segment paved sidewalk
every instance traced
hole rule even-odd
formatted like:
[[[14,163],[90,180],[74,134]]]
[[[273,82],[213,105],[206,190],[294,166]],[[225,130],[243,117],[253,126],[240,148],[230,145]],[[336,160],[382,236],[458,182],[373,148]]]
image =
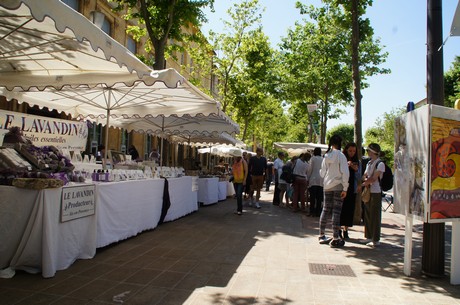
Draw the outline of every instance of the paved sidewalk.
[[[404,218],[399,215],[383,212],[382,245],[373,250],[358,242],[363,236],[363,226],[354,226],[350,231],[351,241],[346,243],[344,248],[335,249],[317,243],[318,219],[271,205],[272,192],[263,192],[262,209],[246,208],[243,216],[235,216],[236,204],[234,198],[210,206],[200,207],[199,211],[176,221],[161,225],[156,229],[99,250],[94,259],[78,261],[66,270],[58,271],[54,278],[44,280],[41,276],[18,272],[13,279],[0,279],[0,304],[162,304],[188,304],[192,305],[223,304],[241,305],[246,304],[317,304],[418,304],[460,304],[460,287],[449,285],[449,275],[439,279],[425,278],[420,275],[421,233],[414,233],[414,277],[405,277],[403,271]],[[415,224],[415,230],[421,232],[421,224]],[[314,274],[315,270],[333,275]],[[451,249],[445,249],[448,257]]]

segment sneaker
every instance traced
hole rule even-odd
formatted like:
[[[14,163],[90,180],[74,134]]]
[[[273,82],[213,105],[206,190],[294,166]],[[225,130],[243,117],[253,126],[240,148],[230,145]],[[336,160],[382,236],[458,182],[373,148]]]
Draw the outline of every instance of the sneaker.
[[[380,242],[378,241],[372,241],[368,243],[365,245],[372,248],[374,248],[380,245]]]
[[[362,239],[364,240],[360,240],[361,245],[362,244],[366,244],[366,245],[371,242],[373,241],[370,239]]]
[[[330,243],[330,247],[333,248],[339,248],[344,246],[345,245],[345,241],[342,239],[335,239],[337,240],[332,240]]]
[[[238,210],[237,215],[241,216],[242,214],[243,213],[239,211]]]
[[[255,207],[258,209],[262,208],[261,207],[259,203],[260,202],[255,202]]]
[[[318,237],[319,243],[322,244],[329,244],[331,242],[332,238],[326,237],[325,235],[321,235],[323,236]]]

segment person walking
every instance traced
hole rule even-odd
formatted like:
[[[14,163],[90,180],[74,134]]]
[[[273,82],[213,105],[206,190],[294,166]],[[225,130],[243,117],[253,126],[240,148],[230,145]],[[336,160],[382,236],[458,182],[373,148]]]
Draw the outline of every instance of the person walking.
[[[271,184],[273,180],[273,162],[269,159],[267,162],[267,166],[265,178],[265,186],[266,184],[265,191],[267,191],[268,193]]]
[[[343,201],[347,194],[349,174],[347,159],[341,151],[342,138],[338,135],[333,135],[330,139],[328,149],[323,159],[320,174],[323,179],[324,189],[324,203],[319,223],[320,227],[319,232],[319,244],[330,244],[331,247],[343,247],[345,243],[343,239],[340,239],[340,218]],[[328,238],[325,234],[326,224],[332,214],[332,222],[333,238]]]
[[[306,192],[308,184],[307,175],[309,164],[306,162],[309,158],[307,153],[302,153],[294,164],[293,173],[294,178],[293,185],[294,190],[292,200],[293,212],[299,212],[299,206],[298,204],[300,200],[300,211],[305,211],[306,197]]]
[[[233,162],[232,166],[233,182],[235,190],[236,195],[237,207],[237,215],[242,215],[243,211],[243,190],[246,183],[247,176],[248,172],[247,162],[242,158],[242,153],[240,149],[233,151]]]
[[[382,191],[380,185],[380,180],[385,170],[385,165],[379,157],[381,150],[380,146],[375,143],[370,143],[367,148],[367,152],[370,159],[367,165],[362,179],[363,179],[362,187],[370,187],[370,201],[364,205],[364,214],[365,238],[364,242],[368,246],[372,248],[380,245],[381,225],[381,211]]]
[[[310,164],[308,173],[310,198],[310,206],[309,211],[311,216],[319,217],[321,212],[323,199],[323,180],[320,174],[321,165],[323,159],[321,155],[321,148],[316,147],[313,152],[313,156],[310,160]]]
[[[357,147],[356,143],[351,142],[346,145],[343,151],[343,153],[347,159],[349,175],[347,194],[344,200],[341,213],[340,222],[342,228],[341,235],[345,240],[349,239],[348,228],[353,226],[354,215],[355,211],[356,201],[356,195],[361,189],[361,184],[359,183],[361,178],[361,164],[359,161],[357,153]]]
[[[278,156],[275,160],[273,166],[274,176],[275,182],[274,191],[273,202],[272,200],[273,205],[279,205],[282,201],[282,196],[280,201],[280,196],[279,181],[282,170],[282,168],[284,164],[284,152],[278,152]]]
[[[250,206],[255,203],[255,207],[260,210],[260,193],[265,179],[265,175],[267,168],[267,161],[263,154],[263,149],[259,147],[256,150],[256,155],[249,158],[248,170],[252,178],[252,181],[250,195]],[[256,192],[256,197],[254,202],[254,192]]]

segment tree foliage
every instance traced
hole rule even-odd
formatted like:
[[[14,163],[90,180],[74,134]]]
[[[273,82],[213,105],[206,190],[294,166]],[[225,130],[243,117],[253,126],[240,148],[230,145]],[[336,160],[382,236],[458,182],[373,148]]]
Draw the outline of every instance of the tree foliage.
[[[317,123],[320,127],[320,134],[321,142],[324,143],[327,123],[328,119],[339,117],[343,112],[342,107],[350,104],[351,100],[350,83],[351,74],[349,68],[345,63],[347,35],[338,25],[336,21],[340,19],[337,15],[339,11],[331,7],[316,8],[298,3],[301,13],[309,15],[312,21],[296,22],[294,29],[289,29],[286,37],[282,39],[281,49],[283,68],[279,93],[293,106],[292,111],[298,111],[294,116],[308,116],[313,122],[309,120],[305,123],[312,125]],[[314,104],[318,105],[318,110],[309,116],[307,110],[306,104]],[[308,129],[308,125],[303,128]]]
[[[227,30],[226,33],[218,33],[211,31],[209,34],[211,43],[216,54],[214,61],[216,68],[215,72],[219,79],[219,94],[224,113],[234,98],[229,92],[230,81],[238,72],[239,67],[244,65],[244,57],[242,45],[248,40],[250,40],[250,31],[255,28],[260,27],[261,16],[262,10],[259,5],[257,0],[252,1],[242,1],[240,4],[236,3],[227,11],[230,21],[224,20],[224,26]]]
[[[444,88],[445,102],[445,106],[450,107],[454,107],[455,101],[460,98],[460,57],[456,55],[455,59],[450,68],[444,75]]]
[[[127,32],[138,42],[142,37],[147,36],[147,42],[144,46],[146,52],[150,53],[154,50],[154,61],[146,63],[153,66],[155,70],[165,69],[165,54],[169,41],[174,40],[175,45],[170,45],[171,49],[183,47],[181,44],[185,39],[190,40],[199,39],[194,28],[199,28],[200,24],[207,20],[202,9],[208,6],[213,7],[214,0],[111,0],[119,5],[113,10],[124,12],[124,18],[127,20],[136,21],[138,24],[128,25]],[[189,30],[184,32],[184,28]]]
[[[366,131],[365,138],[366,140],[365,145],[369,145],[371,143],[378,143],[381,147],[381,149],[385,156],[385,161],[387,161],[389,166],[393,164],[393,161],[395,149],[394,145],[395,145],[394,135],[395,133],[395,119],[406,112],[404,108],[397,108],[392,110],[389,112],[385,112],[382,117],[377,119],[374,126],[373,126]]]
[[[354,142],[354,126],[351,124],[340,124],[328,130],[326,138],[328,142],[331,137],[331,136],[336,134],[342,137],[342,148],[346,146],[345,145],[349,143]]]

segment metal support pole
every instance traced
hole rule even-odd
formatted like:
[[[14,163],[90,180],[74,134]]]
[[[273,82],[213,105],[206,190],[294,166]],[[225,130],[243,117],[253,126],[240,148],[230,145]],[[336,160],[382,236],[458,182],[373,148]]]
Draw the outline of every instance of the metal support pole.
[[[443,58],[443,48],[439,48],[442,44],[442,0],[427,0],[427,100],[428,104],[444,105]],[[422,254],[422,273],[430,276],[439,277],[444,275],[445,263],[445,223],[440,223],[434,224],[424,223]]]

